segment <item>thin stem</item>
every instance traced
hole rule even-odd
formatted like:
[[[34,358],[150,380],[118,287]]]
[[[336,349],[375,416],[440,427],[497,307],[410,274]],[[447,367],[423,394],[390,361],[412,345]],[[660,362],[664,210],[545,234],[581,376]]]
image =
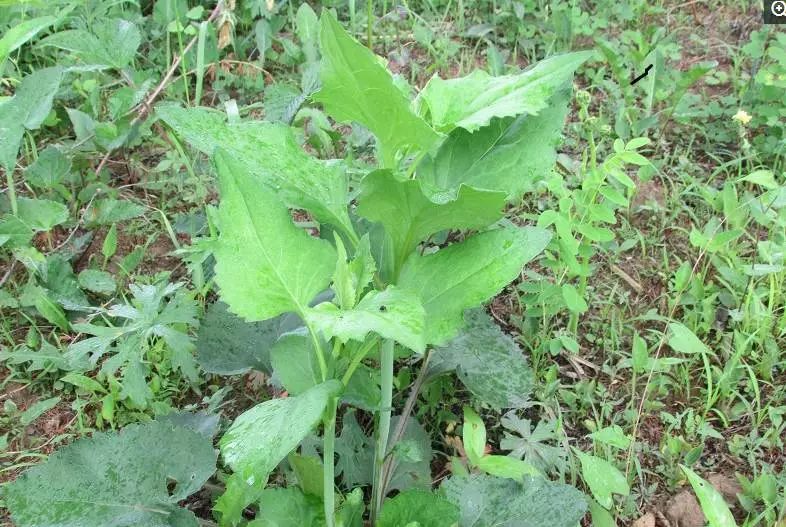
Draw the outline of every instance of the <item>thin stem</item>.
[[[334,453],[337,398],[332,396],[328,402],[326,416],[324,422],[323,449],[323,496],[324,510],[326,521],[326,527],[334,527],[335,501],[335,495],[334,488],[335,484]]]
[[[373,31],[372,27],[373,11],[373,4],[372,0],[367,0],[367,47],[373,51],[373,44],[372,39]]]
[[[428,377],[428,367],[430,356],[430,350],[426,350],[418,375],[412,387],[407,400],[391,437],[390,444],[394,445],[402,439],[406,430],[406,426],[422,387]],[[384,462],[382,472],[382,483],[381,494],[385,494],[391,478],[394,469],[393,460],[393,456],[388,456]]]
[[[381,401],[379,415],[379,421],[377,429],[377,443],[375,452],[374,467],[375,484],[372,491],[371,525],[375,525],[384,497],[383,488],[383,474],[382,469],[387,453],[388,440],[390,429],[392,406],[393,372],[394,366],[394,344],[392,340],[385,340],[382,345],[380,354],[381,370]]]
[[[326,360],[325,359],[325,355],[316,333],[310,324],[306,323],[317,357],[320,369],[322,380],[324,383],[327,379],[328,373]],[[305,316],[301,313],[301,317],[305,320]]]
[[[8,192],[12,213],[15,217],[18,211],[16,194],[14,181],[13,174],[14,166],[10,166],[6,171],[6,177]]]
[[[342,379],[342,383],[347,386],[349,381],[361,362],[377,342],[377,338],[373,338],[364,344],[364,345],[354,356]]]

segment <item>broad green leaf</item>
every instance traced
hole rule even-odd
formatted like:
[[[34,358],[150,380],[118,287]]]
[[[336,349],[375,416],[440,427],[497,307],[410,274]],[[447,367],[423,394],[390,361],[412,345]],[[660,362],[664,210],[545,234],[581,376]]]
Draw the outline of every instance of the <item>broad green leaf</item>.
[[[377,527],[402,527],[410,525],[415,525],[419,527],[454,527],[459,519],[459,510],[455,505],[444,498],[429,491],[417,489],[410,489],[399,494],[395,497],[387,500],[383,503],[382,510],[377,523]]]
[[[631,441],[630,437],[624,433],[623,429],[618,425],[612,425],[598,430],[590,434],[590,437],[595,441],[612,446],[613,446],[622,450],[629,448]]]
[[[48,37],[41,41],[40,46],[51,46],[71,52],[86,65],[91,67],[123,69],[132,61],[141,42],[141,34],[138,28],[132,22],[121,19],[98,19],[93,27],[94,33],[81,29],[62,31]]]
[[[192,430],[161,422],[129,425],[118,433],[94,433],[89,439],[80,439],[56,452],[44,463],[31,469],[4,488],[4,497],[17,527],[125,527],[129,525],[144,525],[148,527],[198,527],[198,521],[191,511],[179,507],[177,503],[199,490],[215,470],[216,455],[210,438]],[[172,491],[167,489],[171,481],[178,482]]]
[[[24,180],[38,189],[49,189],[58,187],[62,187],[62,183],[71,170],[71,160],[56,148],[52,146],[49,146],[41,152],[36,160],[24,170]]]
[[[42,30],[56,22],[57,18],[53,16],[44,16],[20,22],[5,32],[0,40],[0,68],[11,53],[26,43]]]
[[[104,294],[111,294],[116,291],[117,285],[112,274],[108,272],[95,269],[86,269],[79,273],[79,285],[83,288],[95,293]]]
[[[298,9],[296,15],[296,28],[298,37],[300,40],[304,55],[307,63],[317,62],[318,58],[319,19],[313,9],[307,3],[303,3]]]
[[[680,467],[687,476],[690,483],[699,500],[702,510],[710,527],[737,527],[736,522],[730,510],[721,493],[706,481],[689,468],[681,464]]]
[[[549,100],[555,92],[571,81],[575,70],[594,54],[590,50],[554,56],[539,62],[519,74],[493,77],[483,70],[476,70],[466,77],[444,80],[434,75],[417,98],[421,115],[429,115],[433,126],[440,131],[449,131],[458,126],[471,132],[489,124],[493,118],[517,116],[523,114],[536,114],[547,107]]]
[[[167,104],[156,107],[157,114],[161,118],[197,150],[211,156],[219,147],[240,166],[258,181],[271,187],[289,207],[309,210],[318,221],[340,227],[345,233],[352,228],[347,211],[348,198],[346,176],[341,168],[316,159],[306,154],[296,141],[293,131],[285,124],[260,121],[227,123],[224,114],[202,108],[183,109],[175,105]]]
[[[681,323],[673,322],[668,325],[668,330],[670,335],[668,343],[671,348],[678,352],[686,354],[693,354],[712,355],[711,351],[692,331]]]
[[[547,176],[553,169],[556,158],[556,150],[567,113],[570,90],[558,90],[537,115],[525,114],[517,117],[495,118],[487,125],[473,133],[460,128],[453,131],[435,154],[424,159],[417,167],[417,175],[423,182],[424,189],[430,196],[455,195],[462,184],[481,189],[487,189],[505,192],[508,200],[518,199],[524,192],[532,190],[537,182]]]
[[[63,75],[63,69],[59,67],[51,67],[37,70],[24,78],[12,98],[0,104],[0,165],[6,170],[14,170],[17,155],[25,129],[34,130],[40,126],[52,108],[53,101]]]
[[[86,219],[90,224],[99,225],[110,225],[116,223],[125,221],[142,215],[145,210],[145,206],[126,200],[121,200],[109,198],[96,201],[93,206],[86,215]]]
[[[481,475],[454,477],[443,482],[442,488],[447,499],[460,508],[459,527],[575,527],[584,516],[587,506],[584,495],[576,489],[568,485],[550,482],[542,478],[525,477],[523,483],[514,480]]]
[[[324,9],[320,22],[320,48],[322,55],[321,70],[322,88],[311,97],[323,105],[327,113],[340,122],[358,122],[375,134],[379,142],[384,167],[393,167],[397,152],[405,153],[411,150],[428,151],[440,137],[423,119],[413,113],[408,100],[395,84],[390,73],[370,50],[358,42],[345,31],[330,11]]]
[[[477,466],[481,458],[485,455],[486,439],[486,429],[481,419],[475,411],[469,407],[464,407],[463,411],[464,415],[464,420],[462,430],[462,437],[464,448],[470,463]]]
[[[381,399],[380,374],[379,369],[373,369],[367,366],[360,364],[354,373],[346,386],[341,398],[342,402],[371,412],[379,411]]]
[[[564,283],[561,288],[563,299],[569,310],[574,313],[582,313],[588,311],[588,304],[573,284]]]
[[[525,476],[542,477],[542,473],[532,465],[522,460],[513,457],[500,455],[486,455],[480,459],[476,466],[479,469],[491,475],[499,477],[521,480]]]
[[[234,422],[221,439],[220,448],[225,461],[236,472],[242,474],[244,479],[251,481],[267,477],[275,468],[313,429],[319,422],[324,412],[329,399],[336,395],[341,388],[340,381],[331,380],[310,389],[301,395],[263,402],[240,415]]]
[[[520,348],[511,337],[501,330],[497,324],[481,309],[472,309],[464,313],[465,327],[458,336],[444,346],[433,350],[431,358],[430,371],[437,374],[455,369],[458,379],[481,401],[496,408],[522,408],[527,405],[534,381],[533,374]]]
[[[306,456],[295,454],[290,454],[288,460],[294,471],[299,485],[304,494],[317,497],[321,499],[323,495],[324,485],[324,470],[322,462],[320,458],[315,456]]]
[[[419,180],[401,180],[391,170],[377,170],[365,176],[361,183],[357,211],[359,215],[373,221],[382,223],[387,233],[392,239],[395,253],[394,260],[398,268],[419,244],[432,235],[447,229],[476,229],[486,227],[500,219],[505,202],[505,193],[481,190],[463,185],[457,190],[455,200],[445,197],[428,199],[424,194]]]
[[[361,488],[357,488],[346,495],[344,501],[336,513],[336,527],[364,527],[363,516],[365,510],[365,505],[363,501],[363,492]]]
[[[319,384],[321,377],[318,362],[310,339],[304,335],[298,334],[288,334],[281,337],[273,346],[270,351],[270,357],[274,375],[290,395],[298,395]]]
[[[425,256],[414,254],[406,262],[400,274],[399,286],[419,294],[427,315],[426,344],[442,344],[455,336],[463,325],[463,311],[491,298],[519,275],[523,266],[541,252],[551,239],[548,231],[534,227],[518,228],[513,227],[498,229],[475,235],[461,242]]]
[[[25,223],[15,216],[8,215],[0,219],[0,246],[6,246],[11,249],[26,246],[32,239],[34,235],[34,231]]]
[[[373,438],[366,436],[363,430],[358,423],[356,416],[356,410],[350,409],[344,414],[341,425],[341,432],[336,441],[335,448],[338,458],[336,464],[336,475],[340,477],[346,487],[350,488],[360,485],[366,485],[371,483],[373,476],[374,442]]]
[[[49,231],[55,226],[67,221],[69,215],[67,207],[60,203],[50,200],[19,197],[17,201],[18,205],[18,212],[17,216],[32,229],[35,231]]]
[[[250,321],[264,320],[288,312],[303,313],[311,300],[328,286],[335,264],[335,251],[327,241],[317,239],[295,226],[287,209],[275,196],[248,173],[246,167],[235,160],[226,151],[220,150],[215,154],[221,197],[218,213],[222,230],[214,251],[216,259],[216,282],[220,288],[222,298],[229,306],[231,311]]]
[[[756,184],[766,189],[771,190],[777,189],[781,186],[776,182],[773,172],[769,170],[756,170],[750,174],[741,178],[740,180]]]
[[[404,433],[398,445],[405,445],[406,449],[398,451],[395,447],[392,454],[392,475],[388,486],[388,490],[398,490],[402,491],[411,488],[430,488],[432,483],[431,470],[432,449],[430,436],[413,416],[407,420]],[[398,424],[400,416],[394,416],[391,421],[391,435],[388,444],[392,444],[392,436]],[[406,452],[406,456],[400,455]]]
[[[341,310],[333,303],[324,303],[305,311],[305,317],[309,324],[322,332],[326,339],[337,337],[344,343],[350,339],[364,341],[368,332],[374,332],[386,339],[391,339],[421,354],[425,349],[424,335],[425,323],[425,313],[418,296],[415,292],[390,286],[382,291],[370,291],[352,310]]]
[[[302,323],[293,315],[284,315],[260,322],[249,323],[228,311],[228,306],[222,302],[215,302],[208,307],[205,316],[200,325],[196,343],[197,361],[206,372],[224,375],[241,374],[251,369],[271,373],[270,351],[273,345],[283,333],[296,329]]]
[[[263,490],[259,502],[259,512],[256,519],[248,523],[247,527],[320,527],[325,525],[324,514],[321,499],[306,495],[296,487],[288,488],[271,488]]]
[[[227,478],[224,493],[218,497],[213,508],[220,518],[220,523],[221,527],[230,526],[234,527],[241,524],[241,522],[245,523],[245,511],[248,506],[258,501],[265,489],[267,479],[257,479],[249,483],[238,473],[233,473]]]
[[[582,476],[593,495],[600,505],[607,509],[611,508],[613,504],[612,494],[617,494],[626,496],[630,493],[630,488],[624,475],[618,468],[606,460],[583,452],[574,448],[574,451],[580,460],[582,471]]]
[[[612,514],[604,508],[595,500],[590,500],[589,507],[593,527],[617,527],[617,524]]]

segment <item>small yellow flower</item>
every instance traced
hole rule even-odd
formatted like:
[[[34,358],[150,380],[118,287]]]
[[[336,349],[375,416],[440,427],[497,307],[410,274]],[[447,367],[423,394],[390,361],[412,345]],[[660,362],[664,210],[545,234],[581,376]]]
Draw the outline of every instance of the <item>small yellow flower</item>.
[[[751,120],[752,116],[745,111],[741,109],[731,118],[743,125],[747,125]]]

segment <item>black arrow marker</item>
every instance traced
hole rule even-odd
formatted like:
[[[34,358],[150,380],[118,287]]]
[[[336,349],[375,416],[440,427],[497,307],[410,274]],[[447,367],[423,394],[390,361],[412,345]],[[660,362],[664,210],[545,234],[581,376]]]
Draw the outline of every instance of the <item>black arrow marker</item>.
[[[637,77],[636,77],[631,80],[630,85],[634,85],[635,84],[647,76],[650,70],[653,66],[652,64],[651,64],[646,67],[644,73]]]

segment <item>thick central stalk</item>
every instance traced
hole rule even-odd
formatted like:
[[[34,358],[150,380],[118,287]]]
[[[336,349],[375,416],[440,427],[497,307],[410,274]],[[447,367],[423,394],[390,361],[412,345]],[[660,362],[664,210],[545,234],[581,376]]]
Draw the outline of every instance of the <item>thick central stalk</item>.
[[[379,421],[377,429],[377,440],[374,464],[374,485],[372,493],[371,514],[371,524],[374,525],[381,509],[381,505],[384,498],[383,492],[384,482],[383,466],[387,453],[391,419],[394,359],[394,344],[392,340],[385,340],[382,345],[380,354],[381,372],[381,401],[379,415]]]
[[[335,457],[334,453],[337,398],[332,396],[328,402],[324,423],[323,446],[323,498],[326,527],[334,527],[335,499],[334,485],[335,487],[334,462]]]

